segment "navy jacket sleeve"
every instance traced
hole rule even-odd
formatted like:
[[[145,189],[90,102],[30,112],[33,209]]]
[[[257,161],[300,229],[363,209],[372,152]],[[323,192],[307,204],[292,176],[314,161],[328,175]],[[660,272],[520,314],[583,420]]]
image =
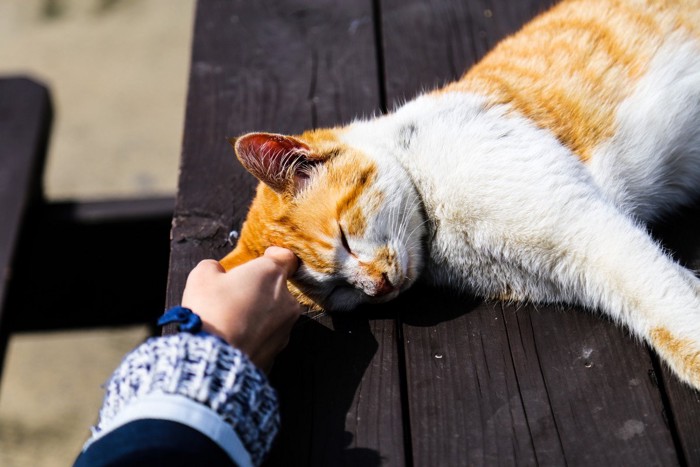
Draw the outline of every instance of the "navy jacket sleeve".
[[[75,467],[146,466],[190,467],[199,465],[217,467],[229,467],[237,465],[221,447],[210,438],[190,426],[167,420],[144,419],[127,423],[92,444],[76,461]]]
[[[181,333],[174,335],[150,339],[126,356],[106,385],[106,393],[99,420],[75,465],[81,466],[134,465],[159,465],[161,458],[164,465],[259,465],[266,455],[279,428],[279,418],[277,398],[264,373],[257,369],[244,354],[217,337],[202,333],[197,334]]]

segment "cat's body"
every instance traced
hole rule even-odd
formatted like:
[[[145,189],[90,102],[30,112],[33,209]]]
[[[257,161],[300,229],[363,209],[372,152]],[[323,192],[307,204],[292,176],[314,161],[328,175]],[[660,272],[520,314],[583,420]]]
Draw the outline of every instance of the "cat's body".
[[[235,143],[240,161],[262,182],[235,250],[221,262],[227,269],[259,255],[271,244],[289,247],[301,258],[302,266],[291,282],[301,301],[321,309],[348,310],[364,302],[381,302],[395,297],[421,276],[429,281],[488,297],[539,302],[567,302],[601,310],[650,343],[682,379],[700,388],[700,281],[669,258],[647,233],[641,223],[652,221],[697,198],[700,193],[700,1],[673,2],[584,0],[564,2],[502,43],[459,81],[413,100],[392,114],[336,129],[312,131],[295,138],[268,134],[248,134]]]

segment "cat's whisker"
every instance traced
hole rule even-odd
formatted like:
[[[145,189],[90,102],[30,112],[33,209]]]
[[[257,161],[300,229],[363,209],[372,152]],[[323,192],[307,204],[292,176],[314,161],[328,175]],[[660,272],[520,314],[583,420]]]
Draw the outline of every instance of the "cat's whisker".
[[[390,221],[389,224],[389,228],[391,232],[395,232],[396,230],[396,226],[397,218],[399,214],[399,210],[396,206],[392,205],[390,206],[389,217]]]
[[[399,227],[397,230],[399,236],[399,240],[402,244],[406,238],[406,231],[411,218],[412,213],[413,213],[415,208],[419,205],[420,201],[416,199],[411,201],[411,207],[407,209],[405,207],[402,211],[402,220]]]
[[[410,233],[407,238],[407,242],[408,242],[416,231],[429,222],[429,219],[427,219],[425,220],[415,227],[414,227]]]
[[[397,214],[396,217],[396,221],[394,225],[394,231],[398,232],[399,234],[403,231],[406,218],[405,200],[402,200],[400,204],[395,208]]]
[[[310,317],[311,320],[317,321],[324,317],[325,317],[329,314],[327,312],[323,311],[321,312],[317,312],[319,313],[314,316]]]
[[[419,204],[419,200],[415,199],[416,200],[412,200],[412,205],[411,203],[410,209],[405,209],[403,213],[404,218],[400,228],[400,233],[402,238],[407,228],[411,218],[410,215]],[[410,239],[410,233],[409,236]]]
[[[302,315],[308,318],[313,320],[317,320],[327,315],[327,311],[320,311],[311,309],[307,309],[306,311],[302,313]]]

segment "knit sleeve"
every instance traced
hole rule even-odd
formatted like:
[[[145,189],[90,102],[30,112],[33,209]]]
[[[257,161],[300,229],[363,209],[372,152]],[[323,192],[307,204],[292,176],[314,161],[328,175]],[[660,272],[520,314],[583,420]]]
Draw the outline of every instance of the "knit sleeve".
[[[269,384],[265,374],[255,367],[245,354],[216,337],[202,333],[197,334],[182,333],[150,339],[126,356],[106,385],[106,394],[97,425],[93,429],[93,436],[98,436],[122,410],[130,404],[149,395],[158,393],[184,396],[213,410],[233,429],[249,454],[254,464],[260,464],[269,450],[279,427],[278,403],[275,391]]]

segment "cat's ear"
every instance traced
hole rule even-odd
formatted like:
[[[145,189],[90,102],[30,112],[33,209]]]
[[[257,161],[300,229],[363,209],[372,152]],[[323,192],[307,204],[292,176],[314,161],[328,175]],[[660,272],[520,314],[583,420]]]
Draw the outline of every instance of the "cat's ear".
[[[315,155],[309,146],[300,140],[293,137],[278,134],[262,133],[250,133],[236,139],[229,139],[242,165],[253,175],[278,193],[289,193],[293,194],[301,189],[308,179],[310,169],[322,159]]]

